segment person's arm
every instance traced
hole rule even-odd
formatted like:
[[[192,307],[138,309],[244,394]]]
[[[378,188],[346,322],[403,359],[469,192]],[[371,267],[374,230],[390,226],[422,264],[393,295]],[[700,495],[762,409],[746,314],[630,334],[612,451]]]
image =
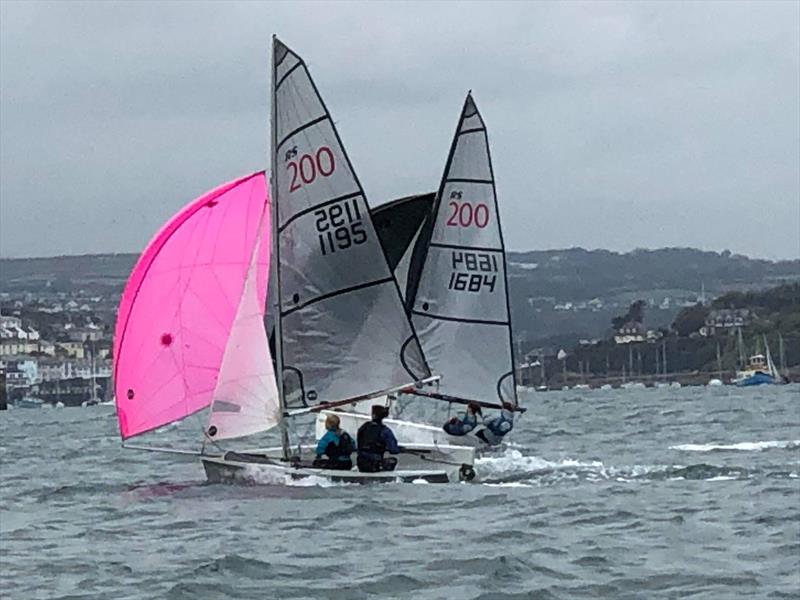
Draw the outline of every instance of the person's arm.
[[[331,432],[326,431],[326,432],[319,441],[316,448],[316,456],[321,457],[324,455],[328,445],[332,441],[330,438]]]
[[[388,427],[384,427],[382,434],[383,441],[387,449],[390,454],[396,454],[400,453],[400,448],[398,444],[397,440],[394,434]]]

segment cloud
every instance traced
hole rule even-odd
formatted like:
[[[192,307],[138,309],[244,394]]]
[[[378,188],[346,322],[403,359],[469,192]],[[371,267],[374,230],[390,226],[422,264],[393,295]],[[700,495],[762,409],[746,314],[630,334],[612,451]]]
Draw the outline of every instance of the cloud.
[[[2,2],[0,9],[0,248],[2,256],[140,250],[155,230],[185,202],[223,181],[266,166],[268,162],[268,47],[273,31],[304,56],[331,111],[372,204],[411,192],[436,189],[465,91],[472,88],[489,128],[507,243],[515,250],[579,245],[620,249],[674,245],[730,250],[766,257],[800,256],[800,10],[798,3],[216,3]]]

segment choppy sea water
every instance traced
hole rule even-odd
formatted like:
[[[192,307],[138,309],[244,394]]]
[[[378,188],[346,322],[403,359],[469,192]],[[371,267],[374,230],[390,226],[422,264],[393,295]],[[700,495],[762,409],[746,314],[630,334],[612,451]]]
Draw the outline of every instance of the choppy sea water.
[[[429,485],[397,484],[365,486],[301,482],[291,485],[208,485],[196,459],[121,450],[112,408],[15,410],[0,414],[0,596],[11,598],[179,598],[412,598],[416,599],[611,598],[800,598],[800,385],[744,389],[708,388],[549,392],[523,396],[529,411],[518,423],[509,446],[478,461],[478,481],[467,484]],[[173,443],[187,447],[196,439],[195,423],[162,431],[149,443]]]

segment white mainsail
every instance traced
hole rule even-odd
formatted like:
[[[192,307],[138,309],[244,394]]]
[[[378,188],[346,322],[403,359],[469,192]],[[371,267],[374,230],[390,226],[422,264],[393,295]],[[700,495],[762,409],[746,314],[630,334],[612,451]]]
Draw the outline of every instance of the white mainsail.
[[[274,82],[273,193],[277,211],[277,291],[279,303],[276,350],[283,374],[284,408],[304,407],[324,402],[335,402],[358,396],[374,394],[426,378],[430,374],[412,326],[405,311],[396,281],[389,267],[374,226],[364,192],[349,161],[331,117],[310,76],[303,59],[275,39],[273,53]]]
[[[427,233],[429,237],[426,253],[418,280],[410,283],[407,301],[412,307],[412,320],[431,369],[441,377],[438,391],[448,396],[486,401],[499,400],[517,404],[504,249],[487,136],[485,125],[470,94],[466,98],[434,207],[434,217]]]

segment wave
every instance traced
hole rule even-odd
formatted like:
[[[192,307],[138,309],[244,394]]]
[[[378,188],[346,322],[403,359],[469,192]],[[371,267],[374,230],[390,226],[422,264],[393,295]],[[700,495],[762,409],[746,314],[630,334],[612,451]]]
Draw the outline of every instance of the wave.
[[[686,444],[671,446],[669,449],[687,452],[703,452],[726,451],[744,451],[748,452],[757,451],[761,451],[769,449],[795,449],[800,448],[800,440],[788,440],[784,441],[771,441],[743,442],[726,444],[722,443],[694,444]]]

